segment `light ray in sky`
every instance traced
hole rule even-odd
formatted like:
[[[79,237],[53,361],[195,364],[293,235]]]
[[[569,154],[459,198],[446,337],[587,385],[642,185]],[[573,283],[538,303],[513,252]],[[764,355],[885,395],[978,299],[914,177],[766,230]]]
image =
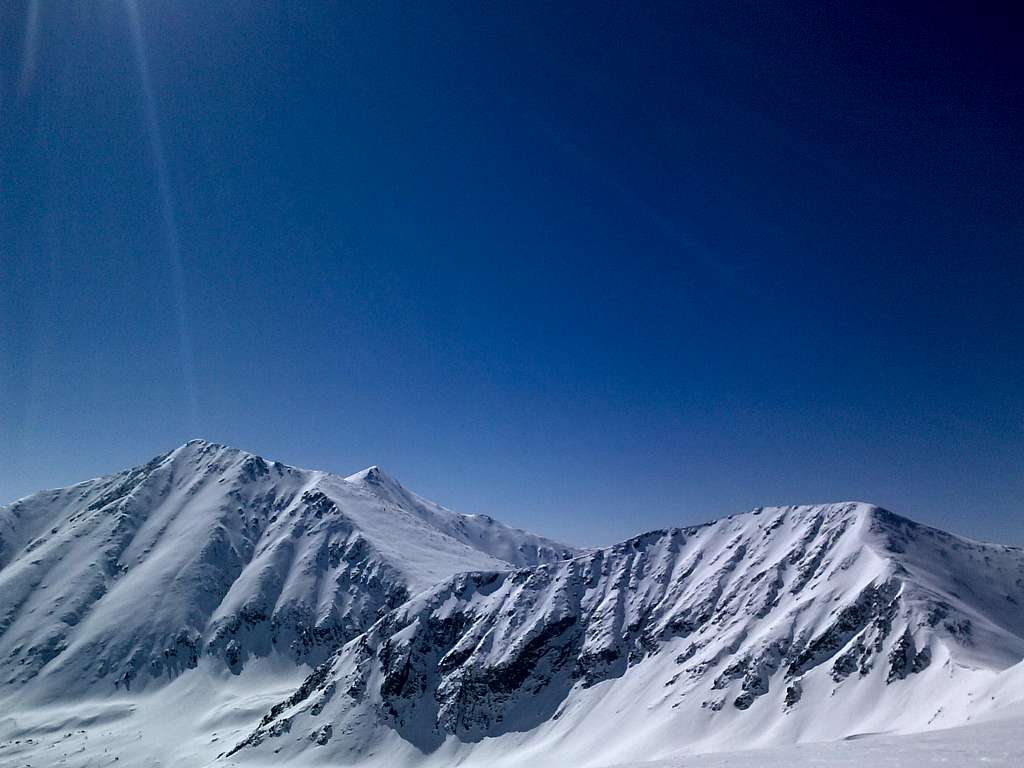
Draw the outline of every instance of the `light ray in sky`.
[[[144,98],[144,113],[156,174],[159,199],[165,234],[171,279],[172,298],[175,306],[180,358],[188,409],[188,425],[192,435],[198,434],[198,408],[195,379],[194,357],[186,303],[184,277],[173,197],[170,186],[156,101],[152,86],[141,19],[136,0],[124,0]]]
[[[38,43],[39,10],[40,0],[30,0],[26,20],[23,51],[22,68],[18,86],[18,97],[23,98],[31,88],[35,73]]]

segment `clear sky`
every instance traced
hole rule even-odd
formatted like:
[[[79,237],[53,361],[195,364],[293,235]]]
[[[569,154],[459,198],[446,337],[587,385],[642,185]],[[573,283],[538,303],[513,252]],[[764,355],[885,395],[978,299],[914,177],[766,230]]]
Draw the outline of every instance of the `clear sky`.
[[[234,2],[155,0],[63,3],[13,1],[0,11],[0,501],[124,468],[199,435],[294,464],[349,473],[375,462],[416,491],[463,512],[482,512],[574,543],[607,544],[645,529],[696,522],[761,505],[859,499],[968,535],[1024,545],[1024,153],[1019,19],[991,10],[894,3],[440,3]]]

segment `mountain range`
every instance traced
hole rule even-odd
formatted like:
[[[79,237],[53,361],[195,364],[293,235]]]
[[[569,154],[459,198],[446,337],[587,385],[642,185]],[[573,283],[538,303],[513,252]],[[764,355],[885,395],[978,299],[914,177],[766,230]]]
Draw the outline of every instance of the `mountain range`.
[[[582,549],[512,528],[483,515],[461,515],[417,496],[375,466],[348,477],[294,468],[228,447],[193,440],[132,470],[31,496],[0,508],[0,707],[0,756],[39,766],[61,748],[67,764],[104,765],[116,757],[169,765],[216,765],[603,766],[687,755],[925,731],[1024,714],[1024,553],[1019,548],[978,542],[912,522],[873,505],[859,502],[761,508],[704,524],[649,532],[610,547]]]

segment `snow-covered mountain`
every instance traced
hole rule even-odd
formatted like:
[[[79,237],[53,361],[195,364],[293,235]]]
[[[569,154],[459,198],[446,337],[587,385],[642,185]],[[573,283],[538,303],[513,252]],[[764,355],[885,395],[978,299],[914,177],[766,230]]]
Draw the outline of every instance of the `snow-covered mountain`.
[[[958,725],[1016,698],[1024,699],[1019,672],[1003,673],[1024,658],[1024,553],[1019,549],[975,542],[910,522],[869,504],[846,504],[762,509],[697,527],[658,531],[568,560],[510,571],[462,573],[394,609],[313,673],[294,694],[271,709],[254,733],[233,752],[242,762],[271,752],[276,761],[380,765],[602,765],[670,755],[677,750],[708,751]]]
[[[460,571],[505,569],[554,562],[577,553],[570,548],[480,516],[461,515],[414,495],[375,467],[346,478],[323,472],[295,469],[236,449],[195,440],[140,467],[59,490],[45,491],[0,508],[0,687],[16,691],[23,702],[140,688],[174,678],[206,656],[216,657],[237,672],[251,659],[276,654],[313,666],[328,657],[338,646],[369,628],[385,611]]]
[[[964,733],[1001,733],[1012,726],[975,724],[1009,715],[1024,723],[1024,551],[956,537],[861,503],[759,509],[699,526],[651,532],[611,547],[582,551],[501,524],[485,516],[457,514],[415,495],[374,467],[348,477],[294,468],[223,446],[196,440],[132,470],[31,496],[0,509],[0,764],[82,766],[124,764],[241,766],[265,764],[496,768],[612,765],[657,760],[688,766],[691,754],[771,746],[769,762],[790,763],[793,745],[880,733],[904,733],[971,724]],[[984,752],[986,761],[1023,758],[1019,752]]]

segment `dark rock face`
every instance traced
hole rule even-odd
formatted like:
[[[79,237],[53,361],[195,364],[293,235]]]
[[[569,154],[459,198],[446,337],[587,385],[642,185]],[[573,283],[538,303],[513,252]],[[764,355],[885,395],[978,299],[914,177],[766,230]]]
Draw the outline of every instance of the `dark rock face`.
[[[802,650],[795,655],[787,670],[788,676],[795,677],[806,673],[809,669],[830,659],[853,638],[858,635],[871,636],[872,648],[879,648],[889,633],[892,619],[899,609],[899,593],[902,586],[898,580],[891,579],[878,586],[870,585],[863,590],[854,602],[840,610],[830,628],[816,637]],[[866,647],[856,655],[857,662],[852,658],[839,659],[833,667],[833,673],[842,679],[843,673],[865,662],[864,653],[869,653]]]
[[[909,675],[919,673],[929,666],[931,659],[931,650],[927,647],[917,649],[913,636],[907,630],[895,643],[889,655],[889,669],[887,677],[888,683],[904,679]]]
[[[803,692],[802,687],[799,681],[795,681],[787,687],[784,702],[786,707],[789,708],[794,706],[800,701]]]
[[[330,724],[326,724],[310,734],[310,740],[318,746],[322,746],[326,745],[333,735],[333,728]]]

